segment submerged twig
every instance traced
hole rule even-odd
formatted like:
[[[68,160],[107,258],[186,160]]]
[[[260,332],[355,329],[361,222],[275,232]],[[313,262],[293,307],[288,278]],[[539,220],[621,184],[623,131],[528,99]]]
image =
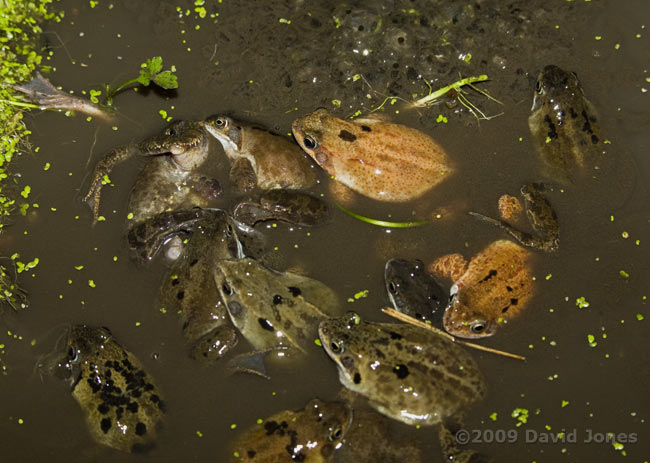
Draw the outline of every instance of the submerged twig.
[[[405,314],[399,312],[392,308],[382,308],[382,312],[392,317],[409,324],[428,330],[455,342],[462,344],[471,348],[488,352],[498,355],[506,357],[525,361],[526,357],[520,355],[514,354],[499,350],[461,340],[441,330]]]

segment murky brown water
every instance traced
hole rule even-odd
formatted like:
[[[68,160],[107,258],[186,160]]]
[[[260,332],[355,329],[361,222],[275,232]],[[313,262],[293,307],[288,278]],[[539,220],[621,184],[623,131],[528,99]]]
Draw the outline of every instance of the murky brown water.
[[[199,19],[191,2],[182,2],[180,15],[171,3],[102,1],[93,9],[85,2],[61,1],[66,20],[46,28],[45,38],[53,50],[51,81],[78,92],[104,81],[127,79],[147,57],[159,55],[178,68],[180,88],[171,98],[126,92],[115,99],[120,112],[119,129],[53,113],[35,113],[27,118],[38,152],[21,157],[16,166],[32,189],[31,201],[40,204],[3,235],[4,247],[19,250],[24,262],[39,257],[39,266],[21,279],[32,301],[28,311],[4,315],[0,337],[7,374],[0,379],[0,439],[4,461],[115,461],[222,461],[233,434],[256,420],[286,408],[299,409],[311,398],[335,399],[339,386],[335,365],[318,350],[303,364],[271,368],[272,381],[244,375],[226,376],[223,367],[203,368],[187,357],[175,314],[162,314],[154,304],[165,267],[159,262],[147,269],[137,268],[126,253],[123,233],[126,199],[140,164],[135,159],[117,168],[111,177],[117,187],[105,191],[103,209],[108,220],[91,228],[90,210],[80,200],[95,162],[113,147],[156,133],[165,125],[157,111],[164,108],[172,117],[198,120],[217,112],[230,112],[288,133],[292,119],[322,105],[343,116],[378,106],[387,94],[426,93],[424,82],[411,83],[420,73],[439,87],[455,80],[459,70],[465,75],[488,74],[493,80],[483,87],[505,104],[501,107],[474,95],[473,100],[498,118],[477,125],[471,115],[441,106],[420,112],[388,110],[393,119],[431,134],[457,162],[460,174],[417,205],[383,205],[361,200],[355,209],[373,217],[409,218],[410,211],[454,204],[459,212],[424,228],[388,232],[336,212],[332,224],[311,230],[279,228],[265,230],[270,244],[278,246],[283,266],[302,265],[309,275],[332,286],[343,300],[366,288],[369,297],[347,305],[368,319],[385,320],[378,308],[388,305],[381,278],[387,257],[419,257],[426,262],[451,251],[472,255],[504,234],[463,214],[468,209],[491,211],[499,195],[537,178],[527,122],[535,76],[544,65],[552,63],[577,72],[588,95],[600,113],[603,130],[613,147],[629,154],[638,165],[637,193],[620,210],[610,211],[575,193],[552,196],[563,229],[560,252],[538,257],[536,271],[541,289],[523,317],[482,344],[527,355],[525,363],[473,352],[488,382],[488,397],[468,412],[465,429],[517,431],[516,443],[485,442],[471,445],[497,462],[611,462],[626,454],[625,462],[644,462],[650,455],[648,313],[650,209],[645,188],[650,174],[648,133],[650,117],[647,92],[649,36],[645,25],[650,9],[644,0],[576,2],[476,2],[475,17],[453,2],[385,2],[352,10],[332,2],[231,2],[206,5],[208,17]],[[62,384],[42,379],[32,371],[38,357],[54,344],[56,329],[71,322],[105,325],[142,361],[164,390],[169,405],[165,439],[147,456],[125,456],[93,444],[86,430],[81,412]],[[399,426],[399,430],[417,437],[429,462],[442,460],[434,429]],[[638,440],[617,451],[611,443],[584,443],[589,431],[623,433]],[[534,432],[555,432],[576,430],[577,443],[529,443]],[[226,161],[220,147],[214,143],[215,170],[224,179]],[[511,414],[516,407],[529,410],[528,422],[519,427]],[[577,309],[575,299],[583,296],[591,303],[589,309]],[[469,66],[456,59],[461,51],[473,53]],[[450,118],[448,124],[435,124],[439,112]],[[371,50],[368,58],[349,50]],[[593,334],[598,345],[590,347],[587,335]],[[443,30],[450,45],[439,45]]]

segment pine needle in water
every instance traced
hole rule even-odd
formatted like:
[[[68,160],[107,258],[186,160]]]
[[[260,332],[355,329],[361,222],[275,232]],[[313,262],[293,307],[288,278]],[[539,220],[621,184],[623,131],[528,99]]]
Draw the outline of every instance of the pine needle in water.
[[[392,317],[409,324],[431,331],[452,341],[462,344],[471,348],[488,352],[498,355],[506,357],[525,361],[526,357],[519,355],[510,353],[460,340],[449,334],[439,329],[425,323],[412,317],[397,311],[391,308],[382,308],[382,312]]]

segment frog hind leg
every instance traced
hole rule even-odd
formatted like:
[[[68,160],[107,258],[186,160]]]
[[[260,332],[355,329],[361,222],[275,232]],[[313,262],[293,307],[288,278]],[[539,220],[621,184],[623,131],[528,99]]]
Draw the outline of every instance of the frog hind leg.
[[[266,379],[272,379],[267,373],[264,360],[269,353],[281,351],[285,351],[286,347],[274,347],[272,348],[264,349],[237,355],[228,364],[228,369],[233,373],[248,373],[256,375]]]
[[[190,351],[190,355],[192,359],[208,362],[219,360],[237,344],[238,340],[237,332],[230,326],[219,326],[200,338],[192,347]]]
[[[463,449],[458,448],[458,440],[456,436],[456,432],[452,432],[445,424],[441,423],[438,430],[440,444],[444,459],[446,461],[458,463],[486,463],[489,461],[486,456],[470,449]]]
[[[254,168],[248,159],[244,158],[237,158],[232,161],[231,168],[229,176],[235,190],[239,192],[249,192],[257,188],[257,177]]]
[[[489,223],[502,229],[508,233],[520,243],[525,246],[540,250],[553,251],[556,249],[556,244],[543,239],[526,232],[524,232],[503,221],[492,218],[476,212],[470,211],[469,214],[474,217],[485,222]]]

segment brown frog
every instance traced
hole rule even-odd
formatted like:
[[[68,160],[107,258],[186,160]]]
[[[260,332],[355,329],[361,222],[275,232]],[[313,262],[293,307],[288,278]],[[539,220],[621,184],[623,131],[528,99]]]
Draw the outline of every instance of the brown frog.
[[[72,395],[84,412],[87,426],[94,440],[104,445],[126,452],[139,452],[153,448],[163,422],[165,407],[158,387],[152,377],[144,370],[142,365],[134,355],[119,344],[107,328],[90,327],[85,325],[74,325],[57,344],[57,349],[40,366],[42,371],[56,376],[69,382]]]
[[[286,189],[301,189],[311,187],[315,182],[316,178],[314,169],[311,163],[298,146],[285,137],[271,132],[261,127],[235,120],[230,117],[222,115],[214,115],[202,122],[203,127],[220,142],[231,163],[230,179],[237,191],[246,192],[258,188],[264,190],[281,188]]]
[[[366,117],[348,121],[334,116],[324,109],[318,109],[309,115],[296,119],[292,126],[294,136],[304,151],[338,182],[363,195],[381,201],[402,202],[417,198],[449,177],[454,170],[453,166],[445,151],[427,135],[417,130],[401,125],[384,121],[378,118]]]
[[[251,197],[238,198],[232,209],[233,218],[247,225],[252,226],[259,222],[271,220],[277,220],[300,226],[311,226],[318,225],[328,222],[330,218],[329,209],[324,201],[312,195],[299,191],[280,189],[276,189],[257,194]]]
[[[324,463],[333,461],[337,449],[341,446],[341,442],[350,426],[352,418],[352,411],[345,403],[333,402],[325,402],[314,398],[303,409],[294,411],[288,410],[280,412],[251,427],[238,437],[232,445],[230,461],[235,462],[279,463],[286,462]]]
[[[140,223],[162,212],[196,206],[205,207],[222,192],[218,180],[199,174],[196,170],[204,163],[208,156],[208,138],[198,123],[187,121],[175,121],[168,125],[161,134],[146,139],[141,142],[117,148],[104,157],[95,167],[90,188],[84,199],[92,204],[94,221],[99,217],[99,210],[101,190],[108,174],[115,165],[135,155],[154,156],[143,168],[137,178],[130,196],[128,210],[131,214],[131,225]]]
[[[490,244],[471,259],[469,263],[459,254],[453,254],[441,257],[432,264],[433,274],[450,277],[454,283],[450,290],[451,299],[444,312],[443,325],[446,331],[455,336],[466,338],[479,338],[493,335],[500,327],[519,315],[525,308],[535,292],[532,270],[533,253],[508,240],[500,240]]]

